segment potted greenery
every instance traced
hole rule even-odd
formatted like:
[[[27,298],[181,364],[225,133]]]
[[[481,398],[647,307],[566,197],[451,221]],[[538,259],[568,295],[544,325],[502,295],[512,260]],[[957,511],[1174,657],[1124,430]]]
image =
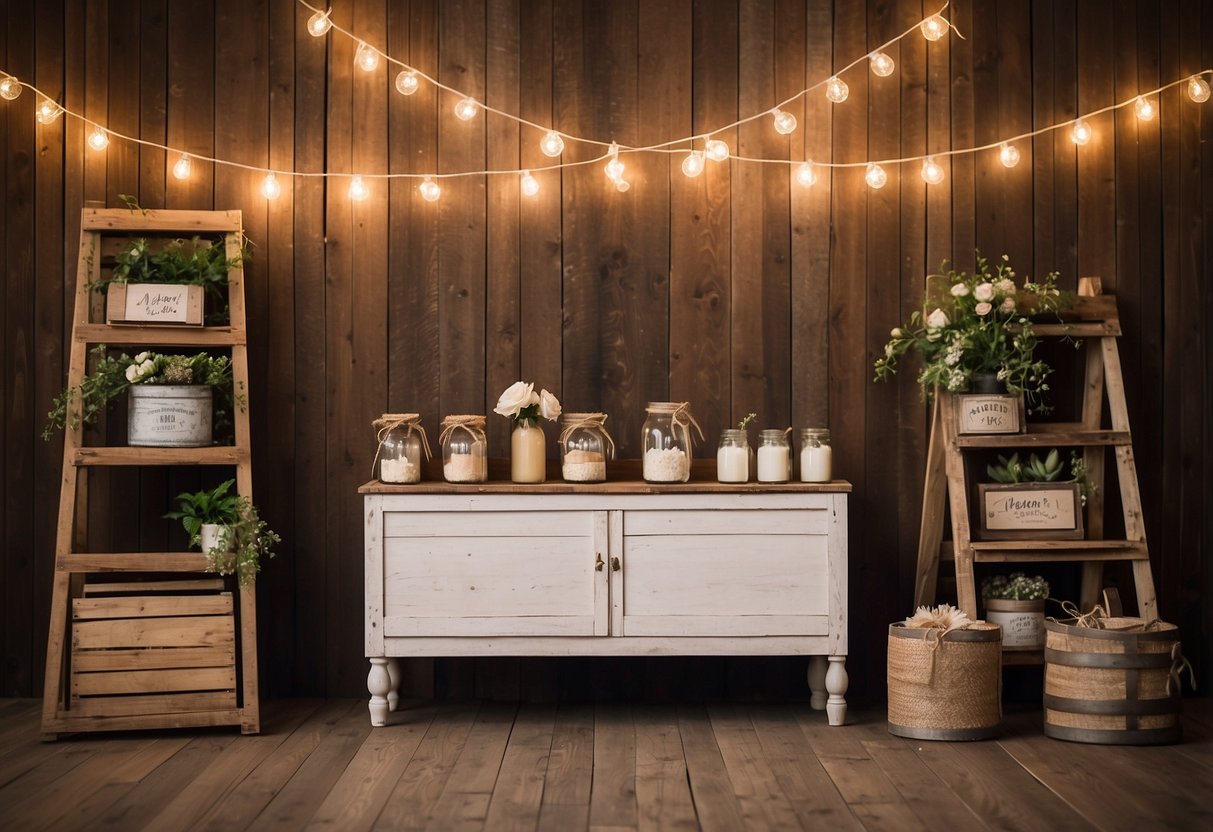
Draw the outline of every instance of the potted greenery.
[[[109,355],[106,345],[99,345],[92,350],[96,367],[79,384],[62,391],[54,401],[42,436],[48,440],[55,430],[93,423],[111,400],[124,393],[129,395],[128,444],[135,446],[168,447],[201,447],[211,444],[213,436],[213,393],[216,386],[230,394],[232,382],[230,358],[200,353],[191,356],[162,354],[146,351],[132,357],[124,353],[118,356]],[[226,416],[226,406],[218,409],[220,418]]]
[[[1003,648],[1010,650],[1034,650],[1043,648],[1045,637],[1044,620],[1045,604],[1050,592],[1049,584],[1040,575],[1029,577],[1020,571],[1009,576],[999,575],[987,578],[982,582],[981,591],[988,622],[1001,625],[1003,632]]]
[[[914,312],[906,325],[892,329],[882,357],[875,362],[875,380],[885,381],[897,372],[900,358],[907,352],[914,352],[924,364],[917,380],[927,392],[937,387],[950,392],[998,392],[999,388],[1011,394],[1023,394],[1034,411],[1045,411],[1039,397],[1049,389],[1047,380],[1053,369],[1034,355],[1037,343],[1030,316],[1045,313],[1056,314],[1070,300],[1056,288],[1057,273],[1049,273],[1042,282],[1025,281],[1021,286],[1015,283],[1016,274],[1005,253],[992,271],[989,261],[978,253],[975,275],[948,269],[945,274],[930,276],[922,310]]]
[[[273,558],[272,547],[282,541],[260,517],[256,508],[247,497],[230,493],[234,481],[229,479],[209,491],[185,492],[176,496],[181,510],[167,513],[166,519],[179,519],[190,536],[190,546],[199,546],[209,559],[208,569],[222,575],[236,575],[240,586],[249,585],[260,570],[261,557]]]

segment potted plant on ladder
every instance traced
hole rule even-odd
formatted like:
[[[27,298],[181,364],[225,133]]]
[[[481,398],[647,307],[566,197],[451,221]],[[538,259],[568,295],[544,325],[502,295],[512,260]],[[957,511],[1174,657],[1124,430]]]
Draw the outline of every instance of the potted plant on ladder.
[[[229,492],[235,481],[228,479],[213,489],[196,492],[185,492],[177,496],[179,510],[164,514],[166,519],[179,519],[190,537],[190,546],[199,546],[209,559],[208,569],[222,575],[236,575],[240,586],[251,584],[259,570],[262,556],[270,558],[274,557],[273,547],[282,540],[260,517],[256,508],[247,497]]]

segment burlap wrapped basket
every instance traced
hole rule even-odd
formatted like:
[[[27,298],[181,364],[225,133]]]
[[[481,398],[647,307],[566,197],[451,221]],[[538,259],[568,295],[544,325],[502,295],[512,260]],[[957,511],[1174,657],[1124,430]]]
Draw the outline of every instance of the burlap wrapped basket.
[[[927,740],[978,740],[998,736],[1001,717],[1001,627],[978,621],[963,629],[954,629],[941,636],[938,629],[910,628],[899,622],[890,625],[888,641],[888,730],[895,735]]]

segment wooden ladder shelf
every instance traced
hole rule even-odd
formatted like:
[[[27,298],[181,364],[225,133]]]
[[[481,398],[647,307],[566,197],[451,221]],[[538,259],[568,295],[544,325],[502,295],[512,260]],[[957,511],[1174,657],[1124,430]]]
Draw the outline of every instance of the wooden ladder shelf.
[[[960,435],[958,428],[957,396],[943,393],[935,396],[924,486],[924,503],[918,553],[915,605],[933,604],[940,560],[949,554],[954,563],[959,607],[974,619],[978,612],[973,564],[987,562],[1083,562],[1081,604],[1084,611],[1096,603],[1105,561],[1131,561],[1140,617],[1157,618],[1157,604],[1146,540],[1117,340],[1121,332],[1114,296],[1100,293],[1098,278],[1083,278],[1076,305],[1065,313],[1073,322],[1034,325],[1037,336],[1084,338],[1086,355],[1081,421],[1076,423],[1028,423],[1026,432],[1015,434]],[[967,478],[965,456],[968,451],[996,448],[1030,449],[1081,448],[1090,483],[1096,486],[1086,505],[1085,539],[974,540],[970,512],[972,485]],[[1126,536],[1122,539],[1104,539],[1104,506],[1105,450],[1113,448]],[[945,502],[952,522],[950,546],[943,541]],[[1106,392],[1111,427],[1104,427],[1100,420]]]
[[[199,552],[89,552],[88,531],[89,471],[96,466],[234,466],[238,494],[252,499],[248,402],[233,409],[234,445],[197,448],[117,447],[85,446],[83,425],[68,426],[65,435],[42,717],[44,738],[84,731],[238,725],[245,734],[259,732],[255,583],[237,589],[234,580],[206,574],[207,558]],[[243,269],[235,264],[228,269],[229,326],[147,325],[109,325],[94,306],[89,284],[98,280],[115,247],[130,237],[209,237],[223,243],[228,262],[238,263],[243,239],[241,211],[142,211],[84,208],[68,373],[68,387],[78,386],[85,375],[90,346],[101,344],[138,348],[189,347],[230,351],[236,397],[247,399],[248,371]],[[132,573],[127,580],[113,573]]]

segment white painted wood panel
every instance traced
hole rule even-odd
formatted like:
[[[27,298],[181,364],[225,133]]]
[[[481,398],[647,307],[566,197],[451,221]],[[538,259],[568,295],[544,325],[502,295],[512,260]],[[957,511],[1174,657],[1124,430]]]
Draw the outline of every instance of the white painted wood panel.
[[[442,617],[401,616],[384,618],[384,633],[388,637],[438,636],[442,637],[561,636],[594,636],[594,619],[593,615],[581,616],[504,616],[482,617],[461,615]]]
[[[696,510],[741,509],[765,510],[778,509],[830,509],[836,493],[788,492],[771,491],[742,493],[667,493],[645,494],[592,493],[556,494],[496,494],[492,493],[428,494],[420,493],[375,495],[385,499],[386,511],[467,513],[472,512],[534,512],[616,510]]]
[[[592,513],[584,511],[530,511],[434,512],[392,511],[384,516],[384,537],[476,537],[556,537],[591,536],[593,532]]]
[[[624,513],[624,534],[628,536],[682,534],[718,534],[759,533],[765,535],[825,535],[829,529],[829,512],[824,509],[801,510],[783,509],[767,510],[745,509],[691,510],[668,511],[656,509],[652,510],[629,510]]]
[[[823,636],[828,633],[829,620],[827,615],[769,615],[765,614],[745,615],[624,615],[622,636],[707,636],[729,638],[744,636],[789,636],[812,635]]]
[[[389,638],[386,643],[387,655],[396,657],[489,656],[663,656],[686,655],[704,656],[813,655],[830,655],[830,642],[828,636],[737,636],[719,637],[630,636],[625,638],[604,638],[596,636],[507,636],[497,635],[480,638],[445,637]]]
[[[721,535],[624,536],[624,618],[648,615],[696,615],[735,616],[758,615],[824,615],[828,613],[827,544],[825,536],[799,537],[783,535],[731,534]]]

